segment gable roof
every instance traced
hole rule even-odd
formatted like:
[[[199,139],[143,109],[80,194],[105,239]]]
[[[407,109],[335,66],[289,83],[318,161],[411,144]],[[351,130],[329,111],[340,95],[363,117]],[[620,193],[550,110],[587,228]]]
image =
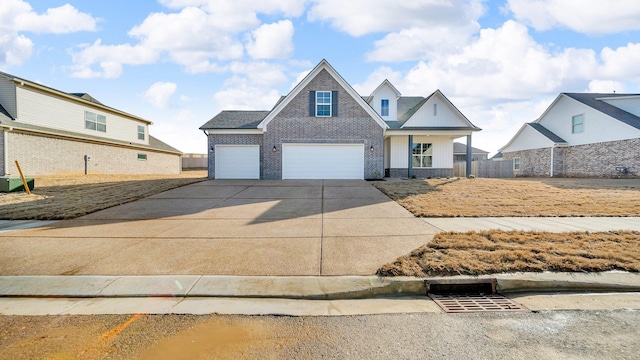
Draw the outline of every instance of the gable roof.
[[[219,129],[256,129],[260,123],[271,111],[245,111],[223,110],[199,128],[200,130]]]
[[[151,125],[153,123],[148,120],[131,114],[105,105],[101,103],[86,93],[68,93],[43,85],[9,74],[0,71],[0,75],[20,86],[27,86],[47,93],[56,95],[72,101],[77,102],[114,113]]]
[[[398,100],[398,121],[394,122],[392,121],[388,122],[394,130],[400,130],[404,129],[411,130],[421,129],[430,130],[465,130],[480,131],[481,129],[477,127],[468,120],[465,115],[461,113],[457,107],[438,89],[426,98],[418,97],[400,97]],[[469,125],[465,127],[452,126],[450,127],[435,126],[421,127],[405,127],[406,122],[410,120],[415,114],[419,110],[434,96],[440,96],[443,100],[453,111],[457,115],[465,122]]]
[[[542,125],[538,123],[533,122],[526,125],[528,125],[546,137],[550,140],[557,144],[566,144],[566,141],[561,138],[554,133],[552,132]]]
[[[601,98],[619,98],[631,96],[637,96],[640,94],[596,93],[562,93],[562,94],[580,102],[611,117],[637,129],[640,129],[640,117],[637,116],[601,100]]]
[[[454,142],[453,145],[453,153],[456,154],[466,154],[466,150],[467,148],[466,144],[463,144],[458,142]],[[476,148],[472,146],[472,153],[475,154],[487,154],[490,152]]]
[[[568,143],[564,140],[552,132],[542,125],[535,122],[525,123],[518,131],[509,141],[509,142],[498,150],[501,153],[513,143],[520,135],[524,130],[524,129],[529,127],[542,135],[552,143],[555,145],[567,145]]]
[[[401,94],[397,89],[396,87],[392,85],[390,81],[387,79],[385,79],[372,93],[372,94],[376,93],[379,89],[386,85],[387,86],[391,88],[395,93],[398,98],[399,96],[400,98]]]
[[[258,127],[266,131],[269,122],[273,120],[302,90],[307,85],[323,70],[326,70],[345,90],[383,129],[387,129],[389,127],[379,114],[352,88],[350,84],[344,80],[340,74],[330,65],[326,59],[323,59],[315,68],[311,70],[309,74],[292,89],[269,113],[259,124]]]

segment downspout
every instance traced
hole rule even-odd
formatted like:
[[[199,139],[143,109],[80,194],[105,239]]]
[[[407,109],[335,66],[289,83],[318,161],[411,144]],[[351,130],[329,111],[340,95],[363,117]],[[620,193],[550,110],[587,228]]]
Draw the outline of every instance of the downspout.
[[[4,130],[3,133],[3,143],[4,147],[3,152],[3,169],[4,174],[2,175],[9,175],[8,171],[9,157],[8,152],[9,148],[8,143],[8,131],[12,131],[12,128],[7,129],[9,130]]]
[[[412,153],[413,147],[412,149],[413,139],[413,135],[408,135],[408,177],[410,180],[413,176],[412,159]]]
[[[555,144],[551,147],[550,154],[550,177],[553,177],[554,175],[554,150],[557,144]]]
[[[467,178],[473,174],[471,174],[472,168],[472,145],[471,143],[472,139],[471,135],[467,135],[467,139],[466,160],[466,176]]]

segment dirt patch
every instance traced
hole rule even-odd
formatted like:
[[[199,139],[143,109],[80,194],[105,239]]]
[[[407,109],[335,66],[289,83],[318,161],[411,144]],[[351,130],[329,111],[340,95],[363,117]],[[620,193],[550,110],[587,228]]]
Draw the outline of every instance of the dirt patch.
[[[207,175],[206,171],[186,171],[181,174],[175,175],[63,175],[35,176],[35,188],[30,196],[25,193],[0,193],[0,219],[7,220],[25,220],[29,219],[44,220],[70,219],[104,209],[136,200],[178,187],[205,180]]]
[[[442,233],[435,235],[433,241],[390,263],[383,266],[376,272],[380,276],[430,276],[475,275],[498,273],[551,271],[556,272],[598,272],[612,270],[620,270],[634,272],[640,272],[640,232],[634,231],[588,232],[568,232],[562,233],[507,231],[492,231],[457,233]]]
[[[519,216],[533,217],[544,216],[640,216],[640,179],[487,179],[483,178],[469,179],[450,179],[400,180],[371,183],[418,217],[496,217]]]

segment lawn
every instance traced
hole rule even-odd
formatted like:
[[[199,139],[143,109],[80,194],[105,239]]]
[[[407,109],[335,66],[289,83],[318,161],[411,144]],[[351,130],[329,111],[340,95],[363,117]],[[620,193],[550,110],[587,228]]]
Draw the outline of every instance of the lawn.
[[[415,276],[419,277],[461,275],[474,275],[516,272],[598,272],[612,270],[640,272],[640,232],[628,231],[594,232],[572,232],[560,233],[508,231],[492,231],[460,233],[442,233],[435,235],[431,242],[392,262],[384,265],[376,272],[380,276]]]
[[[392,262],[381,267],[377,273],[384,276],[427,276],[474,275],[509,272],[595,272],[611,270],[640,271],[640,232],[623,231],[592,233],[587,232],[561,233],[506,231],[491,230],[486,232],[452,233],[438,233],[431,242]],[[572,179],[568,178],[468,179],[396,180],[372,183],[379,189],[418,217],[491,217],[524,216],[528,217],[549,216],[640,216],[640,179]]]
[[[15,193],[0,193],[0,220],[14,220],[25,219],[48,220],[74,218],[97,211],[143,198],[178,187],[205,180],[207,175],[206,171],[185,171],[181,174],[175,175],[106,175],[102,174],[34,176],[35,188],[30,196],[23,192]]]
[[[371,183],[418,217],[494,217],[517,216],[533,217],[544,216],[640,216],[640,179],[592,179],[546,178],[491,179],[487,178],[466,179],[453,178],[449,179],[397,180]]]

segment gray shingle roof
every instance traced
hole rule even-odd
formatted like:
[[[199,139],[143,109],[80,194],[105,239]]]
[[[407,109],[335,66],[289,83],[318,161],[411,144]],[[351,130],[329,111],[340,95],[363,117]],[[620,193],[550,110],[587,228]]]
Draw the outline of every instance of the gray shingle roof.
[[[466,150],[467,148],[466,144],[463,144],[458,142],[454,142],[453,145],[453,150],[454,154],[466,154]],[[472,153],[476,154],[480,154],[480,153],[484,154],[488,154],[490,152],[476,148],[472,146]]]
[[[595,109],[620,121],[635,128],[640,129],[640,117],[639,117],[612,105],[604,101],[597,99],[600,98],[607,97],[611,98],[615,97],[638,96],[639,94],[594,93],[562,93],[586,105]]]
[[[565,143],[567,142],[546,128],[544,126],[537,123],[528,123],[528,125],[555,143]]]
[[[429,98],[419,97],[399,97],[397,103],[397,116],[400,126],[406,122]]]
[[[105,105],[87,93],[68,93],[70,94],[81,98],[90,102],[95,103],[102,105]]]
[[[215,116],[199,128],[202,130],[215,129],[256,129],[258,125],[271,111],[246,111],[224,110]]]
[[[0,104],[0,120],[14,120],[12,117],[4,107]]]
[[[89,140],[97,142],[110,143],[128,147],[138,148],[142,150],[146,149],[182,154],[180,150],[176,149],[169,145],[150,135],[149,138],[149,145],[132,143],[124,141],[110,139],[97,136],[94,136],[56,129],[18,122],[13,122],[9,125],[16,130],[32,131],[34,132],[43,133],[65,137],[71,137]],[[0,122],[0,125],[8,125]]]

